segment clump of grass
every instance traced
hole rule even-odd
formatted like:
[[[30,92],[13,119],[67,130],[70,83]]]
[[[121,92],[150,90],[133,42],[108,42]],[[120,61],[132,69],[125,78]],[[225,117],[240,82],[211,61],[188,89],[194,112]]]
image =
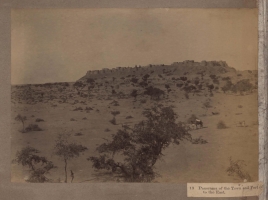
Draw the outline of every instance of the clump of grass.
[[[243,108],[243,106],[242,105],[238,105],[238,108]]]
[[[25,128],[25,132],[38,131],[42,131],[42,129],[36,124],[30,124]]]
[[[71,118],[70,121],[77,121],[73,118]]]
[[[40,118],[38,118],[34,121],[39,122],[43,122],[44,120]]]
[[[235,160],[237,161],[232,160],[231,156],[230,158],[230,165],[227,169],[226,172],[227,172],[229,176],[236,176],[240,179],[244,181],[246,180],[247,182],[251,182],[252,180],[251,176],[248,173],[244,168],[246,165],[244,160]]]
[[[207,140],[203,139],[201,135],[199,138],[193,139],[192,138],[192,142],[191,140],[192,144],[204,144],[208,143]]]
[[[83,108],[81,107],[77,107],[72,111],[76,111],[83,110]]]
[[[127,116],[126,119],[130,119],[134,117],[131,116]]]
[[[211,103],[209,103],[211,102],[207,100],[204,104],[203,102],[203,106],[207,109],[212,107]]]
[[[73,134],[76,136],[80,136],[84,135],[80,132],[78,133]]]
[[[87,120],[87,118],[85,117],[83,118],[81,119],[83,120]]]
[[[92,110],[94,109],[90,107],[86,107],[85,110],[88,111]]]
[[[118,101],[115,101],[115,100],[110,103],[110,104],[114,106],[119,106],[119,105]]]
[[[225,123],[225,122],[221,120],[221,121],[218,122],[217,127],[219,129],[224,129],[228,128]]]
[[[110,132],[110,130],[111,129],[107,128],[106,127],[105,132]]]

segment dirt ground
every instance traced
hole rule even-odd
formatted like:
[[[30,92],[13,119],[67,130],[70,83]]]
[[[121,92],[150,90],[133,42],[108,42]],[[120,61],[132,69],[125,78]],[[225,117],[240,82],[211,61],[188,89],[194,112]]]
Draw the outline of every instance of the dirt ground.
[[[257,96],[256,92],[246,95],[241,95],[225,94],[221,92],[215,92],[213,97],[193,95],[191,93],[189,99],[185,99],[183,93],[175,92],[168,97],[163,98],[157,102],[166,105],[173,105],[174,109],[178,116],[178,121],[186,121],[193,113],[204,122],[204,128],[189,131],[195,139],[201,136],[209,143],[203,144],[193,144],[189,142],[183,142],[179,145],[173,144],[165,150],[162,159],[157,161],[155,168],[156,172],[161,175],[153,182],[183,183],[190,182],[240,182],[241,180],[234,176],[228,176],[226,170],[230,165],[229,160],[231,156],[233,160],[244,160],[246,165],[244,169],[254,180],[258,180],[258,139]],[[142,119],[142,112],[145,108],[149,108],[155,101],[147,97],[138,98],[134,103],[133,98],[119,98],[115,97],[107,98],[101,98],[94,96],[89,99],[77,96],[66,103],[59,103],[57,99],[32,103],[13,99],[11,125],[12,123],[11,138],[11,158],[14,159],[17,151],[21,150],[23,147],[30,146],[40,150],[41,154],[45,156],[53,162],[58,168],[51,171],[48,178],[64,180],[64,163],[56,156],[52,154],[55,141],[58,134],[63,133],[68,133],[72,134],[72,139],[89,148],[84,154],[77,158],[70,160],[68,164],[68,173],[73,170],[75,177],[73,182],[77,183],[84,182],[94,182],[111,181],[108,176],[99,176],[96,171],[92,168],[92,163],[86,159],[90,156],[99,155],[96,151],[96,147],[104,142],[104,138],[109,138],[124,124],[133,125]],[[11,167],[11,182],[24,182],[28,175],[28,169],[12,162]],[[37,131],[21,133],[22,125],[19,121],[15,121],[15,117],[19,114],[28,117],[24,125],[33,124],[37,124],[44,131]],[[116,117],[117,125],[113,125],[109,121],[114,117],[109,113],[114,110],[121,112]],[[228,128],[224,129],[218,129],[217,125],[220,120],[224,121]],[[210,107],[205,109],[203,105],[205,101],[210,101]],[[44,119],[44,122],[35,122],[36,118]],[[245,126],[240,126],[238,121],[245,121]],[[119,105],[115,106],[111,104],[115,99]],[[82,107],[83,110],[73,111],[76,107]],[[93,108],[88,112],[84,109],[87,107]],[[75,136],[75,133],[82,133],[82,136]],[[78,100],[78,103],[73,104],[74,100]],[[134,118],[126,119],[127,116],[131,116]],[[141,102],[141,99],[146,99],[146,101]],[[70,121],[71,117],[76,121]],[[12,92],[17,90],[13,87]],[[217,115],[211,114],[217,112]]]

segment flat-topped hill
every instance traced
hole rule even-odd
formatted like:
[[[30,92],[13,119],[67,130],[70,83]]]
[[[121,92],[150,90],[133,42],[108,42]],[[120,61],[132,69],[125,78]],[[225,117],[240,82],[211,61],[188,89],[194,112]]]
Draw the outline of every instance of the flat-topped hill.
[[[87,72],[85,76],[78,80],[82,81],[88,78],[108,77],[111,76],[116,77],[120,76],[135,75],[137,76],[147,74],[145,73],[154,74],[152,73],[158,74],[162,74],[182,76],[189,74],[189,75],[193,74],[202,73],[209,75],[213,74],[216,75],[228,73],[237,73],[236,69],[228,66],[228,64],[224,61],[208,61],[196,62],[193,60],[187,60],[182,62],[175,62],[169,65],[162,64],[156,65],[151,64],[146,66],[124,67],[118,67],[110,69],[106,68],[99,70],[91,70]]]

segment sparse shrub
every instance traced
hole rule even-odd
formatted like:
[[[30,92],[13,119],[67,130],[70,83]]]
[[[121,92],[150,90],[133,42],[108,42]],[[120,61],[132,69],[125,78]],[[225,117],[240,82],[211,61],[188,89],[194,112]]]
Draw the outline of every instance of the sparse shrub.
[[[186,99],[189,99],[189,95],[186,91],[184,94],[184,95]]]
[[[194,81],[195,85],[198,85],[200,81],[197,79]]]
[[[85,117],[83,118],[81,119],[83,120],[87,120],[87,118]]]
[[[201,135],[199,138],[193,139],[191,140],[192,144],[204,144],[208,143],[207,140],[203,139]]]
[[[134,117],[131,116],[127,116],[126,119],[130,119]]]
[[[80,132],[73,134],[76,136],[80,136],[84,135]]]
[[[138,83],[138,81],[139,79],[135,77],[133,77],[133,79],[132,77],[130,81],[133,83]]]
[[[227,91],[231,90],[234,86],[232,82],[231,83],[230,79],[227,79],[227,80],[226,84],[222,87],[222,91],[225,93]]]
[[[183,83],[177,83],[176,86],[180,88],[183,86]]]
[[[224,129],[228,128],[225,123],[225,122],[221,120],[221,121],[218,122],[217,127],[219,129]]]
[[[249,79],[244,79],[239,81],[238,81],[235,86],[236,90],[240,92],[240,93],[248,91],[251,91],[254,87],[252,83],[251,84]]]
[[[207,100],[204,104],[203,102],[203,106],[207,109],[212,107],[211,103],[209,103],[211,102]]]
[[[30,124],[25,128],[25,132],[38,131],[42,131],[42,129],[36,124]]]
[[[229,176],[237,176],[240,180],[244,181],[245,179],[247,182],[251,182],[252,180],[251,176],[248,173],[244,168],[246,165],[244,160],[239,160],[233,161],[231,157],[230,158],[230,165],[227,169],[226,172],[227,172]]]
[[[164,91],[158,88],[157,88],[150,86],[149,88],[148,86],[144,92],[145,95],[148,95],[152,98],[150,99],[155,99],[159,100],[161,95],[164,95],[165,93]]]
[[[110,132],[110,130],[111,129],[107,128],[106,127],[105,132]]]
[[[39,122],[44,122],[44,120],[40,118],[38,118],[34,121]]]
[[[112,90],[112,94],[115,95],[116,93],[116,92],[113,88]]]
[[[111,111],[111,113],[115,118],[115,116],[120,114],[120,111]]]
[[[219,115],[221,113],[217,112],[212,112],[213,115]]]
[[[73,118],[71,118],[70,121],[77,121]]]
[[[211,79],[215,79],[216,77],[216,75],[211,75],[209,76]]]
[[[138,95],[138,91],[135,89],[133,89],[130,95],[130,96],[134,97],[135,102]]]
[[[243,108],[243,106],[242,105],[238,105],[238,108]]]
[[[116,118],[115,117],[109,121],[111,124],[116,125],[117,123],[116,122]]]
[[[120,106],[119,105],[118,101],[115,101],[115,100],[111,102],[110,105],[116,106]]]
[[[94,109],[90,107],[86,107],[85,110],[88,111],[92,110]]]
[[[72,111],[79,111],[84,109],[81,107],[77,107]]]
[[[222,80],[226,81],[230,81],[232,79],[229,77],[223,77]]]

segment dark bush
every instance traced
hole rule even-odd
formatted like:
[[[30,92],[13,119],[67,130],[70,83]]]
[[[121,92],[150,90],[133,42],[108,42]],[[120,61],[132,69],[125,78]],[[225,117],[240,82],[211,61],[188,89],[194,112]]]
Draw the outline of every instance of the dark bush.
[[[38,118],[34,121],[39,122],[43,122],[44,120],[40,118]]]
[[[192,139],[191,143],[192,141],[192,144],[204,144],[208,143],[207,140],[203,139],[202,140],[202,136],[198,137],[200,138]]]
[[[78,133],[73,134],[76,136],[80,136],[84,135],[80,132]]]
[[[36,124],[30,124],[25,128],[25,132],[38,131],[42,131],[42,129]]]
[[[227,127],[224,121],[223,122],[222,120],[218,122],[217,127],[219,129],[226,129]]]
[[[83,110],[83,108],[81,107],[77,107],[72,111],[76,111]]]

